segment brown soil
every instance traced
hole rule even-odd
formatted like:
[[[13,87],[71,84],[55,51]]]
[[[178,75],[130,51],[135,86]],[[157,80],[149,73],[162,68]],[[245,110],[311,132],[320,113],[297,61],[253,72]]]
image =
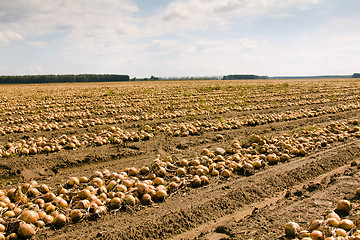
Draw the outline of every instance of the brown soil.
[[[95,219],[88,219],[76,224],[71,224],[56,230],[49,228],[39,230],[33,239],[201,239],[280,239],[284,237],[284,226],[289,220],[298,222],[305,229],[311,220],[322,216],[323,212],[334,207],[337,200],[345,198],[360,203],[354,196],[355,189],[360,186],[360,139],[351,138],[341,142],[336,142],[303,157],[297,157],[288,162],[270,166],[247,177],[235,175],[228,179],[212,178],[209,185],[199,188],[185,188],[173,193],[163,202],[147,206],[139,205],[133,208],[113,212]],[[108,169],[119,172],[126,167],[139,167],[150,164],[158,155],[162,157],[171,156],[190,159],[196,157],[201,148],[214,149],[218,147],[226,148],[233,139],[244,139],[254,133],[265,135],[277,135],[314,124],[324,125],[334,120],[339,121],[360,117],[360,109],[337,113],[283,122],[277,122],[251,127],[247,126],[237,129],[208,132],[198,136],[174,137],[159,135],[147,141],[127,142],[120,145],[109,145],[81,148],[74,151],[68,150],[53,154],[44,154],[8,158],[0,160],[0,171],[3,187],[8,188],[14,184],[34,180],[54,187],[64,183],[70,176],[90,176],[95,170]],[[279,108],[248,112],[227,112],[223,117],[240,117],[254,112],[263,113],[281,112],[286,109]],[[175,120],[154,120],[140,123],[155,124],[175,121],[179,123],[190,121],[188,118],[182,117]],[[301,106],[301,108],[314,108],[330,104]],[[134,124],[127,124],[129,130]],[[224,138],[216,138],[220,133]]]

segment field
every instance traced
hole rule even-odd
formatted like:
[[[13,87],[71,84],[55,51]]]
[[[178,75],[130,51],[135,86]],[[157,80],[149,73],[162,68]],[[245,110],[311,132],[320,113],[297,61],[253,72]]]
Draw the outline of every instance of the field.
[[[25,209],[41,213],[34,221],[25,219],[37,228],[33,239],[286,239],[284,227],[289,221],[297,222],[304,231],[314,219],[323,219],[326,212],[335,209],[339,200],[346,199],[352,202],[352,210],[340,216],[355,221],[359,214],[360,198],[354,193],[360,186],[360,81],[356,79],[301,79],[297,80],[182,81],[13,85],[2,85],[0,89],[0,233],[3,225],[4,236],[14,235],[22,222]],[[346,232],[355,239],[357,225]],[[67,218],[54,221],[61,213]],[[78,218],[70,214],[75,208]]]

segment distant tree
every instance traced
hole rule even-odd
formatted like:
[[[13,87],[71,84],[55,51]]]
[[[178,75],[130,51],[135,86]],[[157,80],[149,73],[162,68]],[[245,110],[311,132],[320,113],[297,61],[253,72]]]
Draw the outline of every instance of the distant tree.
[[[80,74],[78,75],[35,75],[13,76],[0,76],[0,84],[14,84],[37,83],[51,83],[72,82],[106,82],[125,81],[129,81],[130,79],[128,75],[106,74]]]
[[[154,77],[153,74],[150,78],[150,80],[159,80],[159,78],[158,77]]]
[[[233,75],[229,75],[223,76],[222,80],[223,78],[223,80],[227,80],[244,79],[268,79],[268,77],[266,76],[261,76],[249,74],[248,75],[242,74],[231,74]]]

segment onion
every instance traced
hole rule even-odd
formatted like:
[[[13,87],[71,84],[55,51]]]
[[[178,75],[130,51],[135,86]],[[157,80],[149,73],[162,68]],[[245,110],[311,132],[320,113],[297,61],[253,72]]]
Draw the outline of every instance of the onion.
[[[68,180],[67,185],[67,186],[71,188],[72,187],[75,185],[79,185],[80,184],[80,180],[76,177],[72,177]]]
[[[201,180],[199,176],[195,175],[191,181],[190,183],[191,187],[192,187],[196,188],[201,186]]]
[[[356,196],[359,197],[360,197],[360,188],[357,188],[355,192]]]
[[[65,215],[60,213],[54,218],[54,219],[52,223],[53,224],[55,228],[61,228],[65,226],[67,222],[67,219]]]
[[[0,232],[5,232],[6,228],[3,224],[0,224]]]
[[[226,178],[229,178],[231,174],[231,173],[228,169],[224,169],[221,173],[222,176]]]
[[[60,197],[56,197],[53,201],[57,207],[64,208],[66,208],[68,205],[67,201]]]
[[[329,213],[327,217],[328,218],[334,218],[339,221],[338,222],[342,221],[341,220],[340,216],[336,213],[333,211]]]
[[[337,211],[344,214],[348,214],[352,208],[351,202],[347,200],[339,200],[337,205],[336,210]]]
[[[346,237],[347,236],[347,232],[343,229],[342,228],[339,228],[335,229],[336,238],[337,237]]]
[[[323,238],[323,234],[322,232],[318,230],[315,230],[310,233],[310,238],[313,240],[322,240]]]
[[[140,172],[134,167],[127,169],[127,172],[129,176],[135,176]]]
[[[27,193],[28,196],[31,197],[38,197],[36,196],[40,195],[40,191],[36,188],[34,187],[30,187]]]
[[[45,226],[45,224],[42,220],[39,220],[35,221],[34,225],[37,227],[41,228]]]
[[[90,190],[88,189],[82,189],[84,190],[80,190],[82,191],[78,194],[81,199],[86,199],[90,198],[92,194]]]
[[[45,202],[49,202],[53,201],[56,196],[55,194],[51,192],[47,192],[47,193],[43,195],[43,198]]]
[[[116,191],[119,192],[126,192],[127,191],[127,187],[125,185],[121,184],[120,184],[116,186]]]
[[[184,176],[186,173],[186,169],[181,167],[182,168],[178,168],[176,172],[177,174],[177,176]]]
[[[39,206],[39,208],[44,208],[45,205],[45,201],[43,199],[39,198],[37,199],[33,202]]]
[[[39,219],[39,214],[37,212],[30,210],[24,210],[20,216],[20,220],[21,219],[27,223],[33,223]]]
[[[110,207],[113,209],[118,209],[120,208],[122,204],[122,200],[118,197],[115,197],[111,199],[110,203]]]
[[[53,224],[52,223],[54,219],[51,215],[46,215],[42,217],[42,221],[47,225],[49,224]]]
[[[131,206],[135,206],[136,202],[135,198],[131,195],[126,195],[124,199],[124,202],[129,205]]]
[[[3,233],[0,233],[0,240],[5,240],[6,239]]]
[[[168,186],[169,191],[173,191],[177,189],[178,188],[178,184],[175,182],[170,182]]]
[[[17,233],[13,232],[14,233],[10,233],[6,238],[8,240],[15,240],[19,239],[19,237]]]
[[[326,221],[326,225],[328,226],[335,227],[339,227],[339,221],[335,218],[328,218]]]
[[[15,216],[19,216],[22,212],[23,210],[19,207],[15,207],[13,210],[13,211],[15,215]]]
[[[155,196],[157,200],[161,202],[164,201],[164,200],[167,196],[168,195],[165,189],[160,189],[156,190]]]
[[[87,209],[89,207],[90,203],[91,202],[87,199],[82,199],[84,200],[81,200],[77,202],[76,201],[75,208],[82,209]]]
[[[149,173],[150,171],[149,167],[142,167],[139,172],[141,175],[145,175]]]
[[[131,188],[132,187],[134,182],[128,179],[126,179],[122,181],[122,184],[126,186],[127,188]]]
[[[353,221],[352,221],[348,219],[344,219],[340,221],[339,226],[341,228],[347,231],[351,230],[354,226],[354,225]]]
[[[141,195],[143,195],[147,193],[148,191],[148,185],[144,183],[140,183],[137,187],[137,192]]]
[[[111,191],[117,184],[118,183],[114,180],[112,180],[107,184],[106,189],[109,191]]]
[[[54,206],[54,205],[50,203],[50,204],[45,205],[45,211],[48,215],[49,214],[55,211],[56,210],[56,206]]]
[[[99,187],[103,186],[104,184],[103,180],[100,178],[96,177],[92,179],[90,183],[92,186]]]
[[[310,231],[316,230],[320,230],[321,228],[322,223],[323,225],[323,220],[315,220],[311,222],[310,227]]]
[[[73,223],[77,222],[81,220],[83,216],[83,213],[78,209],[73,209],[72,211],[71,209],[69,216],[71,220]]]
[[[293,222],[288,222],[285,226],[285,232],[286,236],[292,237],[296,237],[299,233],[300,231],[300,227],[297,223]]]
[[[202,186],[203,185],[208,185],[210,182],[207,176],[201,176],[200,178]]]
[[[90,180],[86,177],[84,176],[79,178],[79,183],[86,183]]]
[[[141,197],[141,202],[145,205],[151,204],[152,200],[151,195],[147,193],[145,194]]]
[[[165,184],[165,180],[163,178],[157,177],[153,180],[154,185],[164,185]]]

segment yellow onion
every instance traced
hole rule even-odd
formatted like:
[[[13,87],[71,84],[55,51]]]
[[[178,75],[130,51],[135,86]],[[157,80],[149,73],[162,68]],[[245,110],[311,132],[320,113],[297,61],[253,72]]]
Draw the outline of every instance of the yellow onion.
[[[315,230],[320,230],[323,223],[323,220],[315,220],[311,222],[310,227],[310,231]]]
[[[285,226],[285,232],[286,236],[292,237],[296,237],[300,232],[300,227],[297,223],[293,222],[288,222]]]
[[[137,192],[141,195],[146,194],[148,191],[148,185],[144,183],[140,183],[137,187]]]
[[[121,198],[117,197],[115,197],[111,199],[110,202],[110,207],[113,209],[117,209],[121,208],[122,204],[122,202]]]
[[[42,184],[36,188],[43,194],[47,193],[48,191],[49,193],[49,188],[46,184]]]
[[[328,226],[335,227],[339,227],[339,221],[335,218],[328,218],[326,221],[326,225]]]
[[[42,221],[47,225],[52,224],[52,223],[54,219],[51,215],[45,215],[42,217]]]
[[[67,185],[69,187],[73,187],[74,185],[78,185],[80,184],[80,180],[76,177],[72,177],[68,180]]]
[[[27,223],[33,223],[39,219],[39,214],[37,212],[30,210],[25,210],[21,213],[20,218],[21,219]]]
[[[315,230],[310,233],[310,238],[313,240],[323,240],[323,236],[324,237],[322,232],[318,230]]]
[[[336,230],[335,228],[335,233],[337,237],[346,237],[347,236],[347,232],[343,229],[341,228],[337,228]]]
[[[67,219],[65,215],[61,213],[60,213],[56,215],[52,223],[53,224],[55,228],[61,228],[65,226],[67,222]]]
[[[75,222],[73,223],[80,221],[82,218],[84,214],[78,209],[73,209],[72,211],[71,209],[69,216],[72,222]]]
[[[21,223],[17,231],[18,236],[25,239],[29,239],[30,238],[36,233],[35,230],[34,226],[30,224],[24,223],[22,225]]]
[[[160,177],[156,177],[153,181],[154,185],[164,185],[165,184],[165,180],[164,179]]]
[[[156,191],[155,196],[157,200],[161,202],[161,201],[165,201],[163,200],[167,197],[167,193],[165,189],[159,189],[157,190]]]
[[[346,200],[339,200],[336,208],[336,211],[338,211],[345,214],[348,214],[352,208],[352,205],[350,201]]]
[[[151,195],[147,193],[143,195],[142,194],[141,200],[142,204],[146,205],[151,204],[152,200]]]
[[[136,202],[136,199],[131,195],[126,195],[124,199],[124,202],[129,205],[131,206],[135,206]]]
[[[354,222],[348,219],[344,219],[340,221],[339,226],[341,228],[347,231],[351,230],[354,226]]]

